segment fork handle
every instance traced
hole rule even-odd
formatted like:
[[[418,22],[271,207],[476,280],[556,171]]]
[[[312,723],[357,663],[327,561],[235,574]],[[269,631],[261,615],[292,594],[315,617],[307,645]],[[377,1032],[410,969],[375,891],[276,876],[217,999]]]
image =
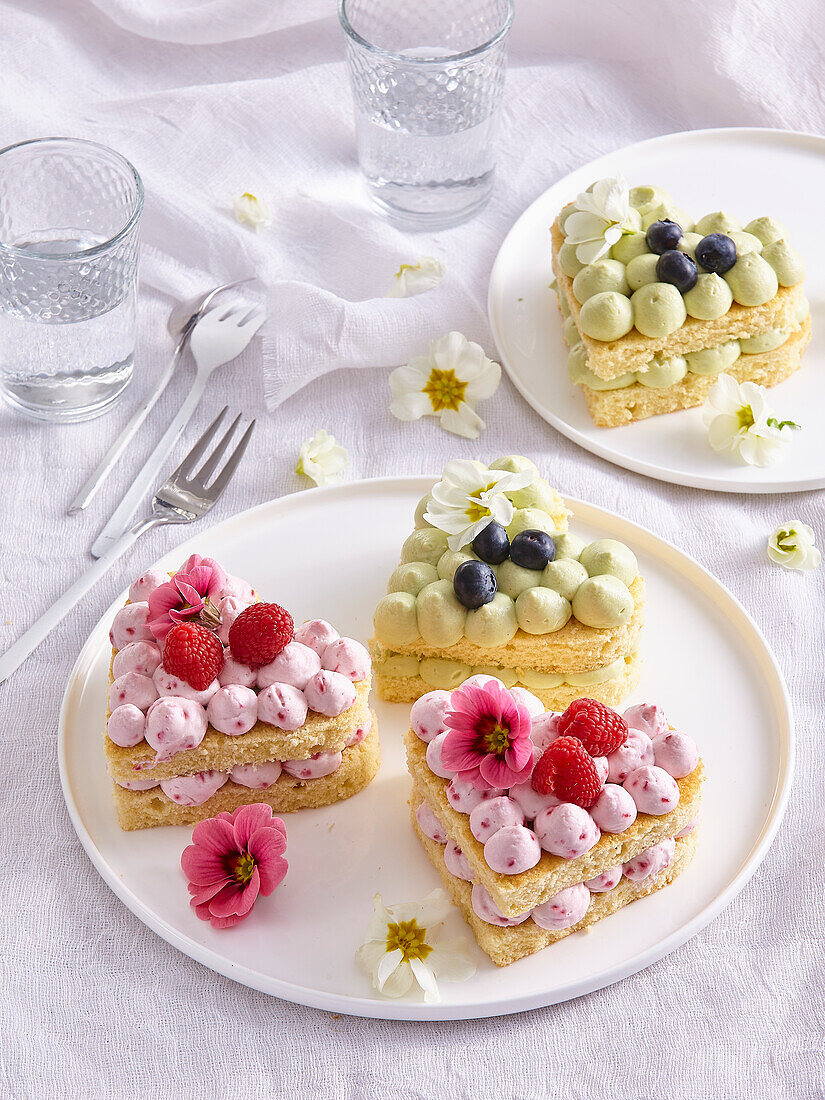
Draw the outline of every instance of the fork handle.
[[[209,375],[199,372],[184,403],[118,505],[92,546],[91,553],[96,559],[105,554],[124,532],[135,510],[144,496],[155,484],[162,466],[194,412],[202,396]]]
[[[75,514],[86,508],[110,473],[117,461],[164,391],[172,377],[180,360],[188,336],[188,332],[181,338],[164,372],[153,391],[147,396],[86,481],[68,507],[67,514]]]
[[[137,524],[122,535],[120,539],[113,543],[109,550],[89,567],[74,583],[55,604],[50,607],[29,629],[0,656],[0,684],[16,671],[25,660],[106,572],[115,561],[134,543],[141,533],[158,522],[157,518],[153,517]]]

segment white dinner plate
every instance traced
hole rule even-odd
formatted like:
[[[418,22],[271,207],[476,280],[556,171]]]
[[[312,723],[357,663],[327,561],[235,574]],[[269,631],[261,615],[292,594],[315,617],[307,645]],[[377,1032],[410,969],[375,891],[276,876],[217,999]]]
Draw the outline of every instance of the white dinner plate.
[[[822,196],[825,192],[825,137],[767,129],[716,129],[672,134],[645,141],[599,158],[559,180],[526,210],[505,238],[492,270],[488,300],[489,320],[503,365],[522,396],[547,421],[577,444],[617,465],[664,481],[717,491],[767,493],[809,490],[825,487],[825,455],[818,421],[825,407],[825,218],[822,213]],[[569,381],[560,315],[549,283],[553,280],[549,229],[561,208],[596,179],[615,174],[619,169],[631,185],[652,184],[670,191],[677,205],[695,217],[724,208],[744,224],[766,213],[786,224],[792,244],[802,252],[807,262],[806,293],[811,302],[813,336],[799,372],[768,392],[779,417],[802,423],[776,465],[762,469],[711,451],[699,409],[684,410],[609,429],[594,426],[580,390]]]
[[[673,885],[533,957],[499,970],[475,945],[457,911],[450,917],[453,932],[466,934],[479,964],[476,976],[461,984],[443,984],[441,1004],[390,1000],[377,996],[353,959],[371,916],[373,894],[380,892],[388,904],[421,898],[440,883],[411,830],[406,802],[410,788],[401,750],[409,707],[378,703],[383,762],[377,778],[364,792],[334,806],[287,815],[289,873],[272,897],[259,899],[250,918],[235,929],[218,931],[194,917],[179,860],[192,830],[178,826],[123,833],[117,826],[101,745],[108,681],[110,621],[126,593],[116,600],[83,647],[66,690],[60,718],[59,763],[64,794],[76,831],[92,862],[114,893],[149,927],[188,956],[237,981],[285,999],[336,1012],[379,1018],[414,1019],[478,1018],[547,1005],[606,986],[660,959],[702,929],[741,889],[762,861],[784,813],[793,767],[792,717],[781,673],[759,630],[733,596],[694,561],[647,531],[594,506],[572,500],[575,530],[585,537],[610,536],[626,541],[635,550],[648,586],[642,685],[632,701],[660,701],[673,724],[697,739],[707,770],[700,844],[695,861]],[[252,509],[196,536],[159,564],[174,569],[193,551],[217,557],[230,572],[250,580],[265,599],[283,602],[297,620],[324,616],[343,632],[365,641],[370,637],[372,613],[409,531],[416,502],[432,486],[433,478],[376,479],[303,492]]]

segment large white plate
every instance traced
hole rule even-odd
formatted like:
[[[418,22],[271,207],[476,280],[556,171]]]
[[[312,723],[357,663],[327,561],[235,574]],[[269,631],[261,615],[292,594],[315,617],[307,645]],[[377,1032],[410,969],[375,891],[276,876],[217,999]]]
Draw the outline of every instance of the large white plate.
[[[522,396],[549,423],[584,448],[620,466],[665,481],[718,491],[769,493],[816,489],[825,486],[825,455],[816,421],[825,406],[825,224],[820,197],[825,193],[825,138],[769,129],[717,129],[673,134],[648,140],[600,158],[560,179],[525,211],[505,239],[492,270],[488,301],[490,323],[504,366]],[[700,409],[685,410],[610,429],[594,426],[579,388],[569,381],[566,368],[567,351],[553,291],[549,229],[562,206],[600,177],[613,174],[620,169],[631,184],[656,184],[671,192],[678,205],[696,217],[722,207],[745,223],[766,213],[782,221],[807,262],[806,292],[811,302],[813,334],[801,371],[769,392],[780,417],[803,424],[776,466],[760,469],[714,453],[707,444]]]
[[[352,960],[370,916],[376,890],[390,903],[422,897],[439,882],[410,829],[406,801],[409,789],[401,744],[409,708],[378,704],[383,760],[379,775],[366,791],[333,807],[287,816],[289,873],[272,897],[260,900],[249,920],[231,931],[215,931],[194,917],[178,861],[191,830],[179,827],[122,833],[116,823],[101,745],[109,660],[108,629],[118,598],[85,643],[67,687],[60,719],[59,759],[64,795],[79,838],[108,886],[144,923],[186,954],[234,980],[283,998],[338,1012],[382,1018],[419,1019],[474,1018],[513,1012],[578,996],[631,974],[677,948],[708,923],[742,888],[762,860],[781,820],[792,776],[793,748],[792,720],[782,676],[759,630],[733,597],[695,562],[643,529],[588,504],[570,500],[579,533],[622,538],[635,549],[648,584],[644,675],[636,700],[660,700],[674,725],[691,733],[699,743],[708,771],[700,848],[694,864],[670,888],[629,907],[584,935],[573,936],[534,957],[500,971],[477,948],[478,973],[467,983],[443,985],[443,1002],[434,1006],[378,998]],[[357,638],[369,638],[372,613],[410,527],[415,503],[432,484],[433,478],[379,479],[301,493],[247,511],[198,536],[161,561],[174,568],[193,550],[216,556],[232,572],[250,579],[267,599],[282,600],[298,620],[321,615]],[[467,930],[456,912],[453,931]]]

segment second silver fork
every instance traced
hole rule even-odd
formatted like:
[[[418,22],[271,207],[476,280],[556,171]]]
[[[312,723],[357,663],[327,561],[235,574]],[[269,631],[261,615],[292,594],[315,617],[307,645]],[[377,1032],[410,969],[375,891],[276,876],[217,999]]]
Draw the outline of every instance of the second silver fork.
[[[237,416],[200,468],[195,470],[224,421],[229,407],[225,407],[196,443],[176,470],[156,492],[152,501],[152,514],[130,528],[73,584],[63,596],[32,625],[0,658],[0,683],[4,682],[62,620],[67,614],[141,534],[155,526],[169,524],[185,524],[199,519],[211,509],[225,490],[244,454],[255,426],[253,419],[217,476],[212,478],[228,447],[241,416]]]

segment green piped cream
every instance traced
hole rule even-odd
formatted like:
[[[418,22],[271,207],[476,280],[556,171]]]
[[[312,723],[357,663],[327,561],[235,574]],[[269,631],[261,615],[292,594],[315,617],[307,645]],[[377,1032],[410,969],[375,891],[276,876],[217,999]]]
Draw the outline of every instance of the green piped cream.
[[[776,350],[788,340],[793,330],[787,329],[772,329],[752,337],[726,341],[722,344],[669,359],[653,358],[645,371],[630,372],[609,380],[600,379],[587,365],[587,353],[581,341],[572,345],[568,358],[568,374],[574,385],[584,385],[598,391],[622,389],[637,383],[654,388],[667,388],[691,373],[706,376],[720,373],[729,367],[742,355],[752,355]],[[803,299],[794,319],[799,326],[810,316],[810,307],[807,299]],[[573,334],[565,330],[565,340]]]

